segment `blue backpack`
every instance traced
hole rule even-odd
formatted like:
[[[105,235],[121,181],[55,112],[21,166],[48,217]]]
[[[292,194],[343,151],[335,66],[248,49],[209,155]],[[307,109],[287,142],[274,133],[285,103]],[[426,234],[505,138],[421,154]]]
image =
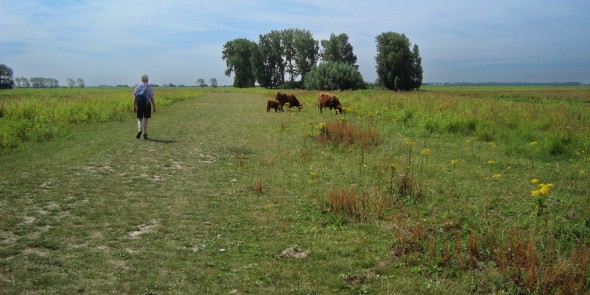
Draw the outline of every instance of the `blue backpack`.
[[[141,86],[143,87],[138,87],[135,91],[135,100],[136,104],[138,104],[147,105],[149,102],[149,97],[147,93],[147,86],[143,85]]]

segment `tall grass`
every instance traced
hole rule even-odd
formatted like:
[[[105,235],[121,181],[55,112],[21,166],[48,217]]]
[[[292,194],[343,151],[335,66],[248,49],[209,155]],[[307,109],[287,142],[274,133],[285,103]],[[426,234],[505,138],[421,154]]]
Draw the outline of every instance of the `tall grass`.
[[[14,147],[23,142],[30,141],[41,142],[52,139],[70,124],[116,121],[132,115],[132,88],[94,89],[89,88],[85,89],[17,89],[0,92],[0,148]],[[203,91],[195,88],[156,88],[156,105],[161,106],[167,106],[175,101],[202,96]]]
[[[391,169],[391,179],[384,185],[374,181],[355,187],[334,189],[325,193],[325,201],[329,210],[350,220],[361,222],[380,220],[393,229],[392,253],[395,259],[414,267],[441,269],[446,276],[467,273],[498,278],[493,286],[476,283],[472,292],[485,292],[504,290],[511,293],[568,294],[583,294],[590,289],[588,206],[590,201],[588,187],[580,190],[578,178],[587,179],[590,138],[590,106],[587,101],[590,91],[586,88],[577,88],[570,91],[547,93],[525,90],[502,92],[444,90],[413,93],[391,93],[368,91],[338,93],[342,101],[349,106],[344,118],[336,123],[322,123],[317,139],[320,144],[335,142],[339,144],[352,142],[346,138],[364,138],[351,130],[361,129],[379,134],[372,143],[375,149],[363,151],[362,144],[343,144],[352,148],[344,151],[349,154],[359,150],[363,156],[361,162],[375,167],[363,170],[365,179],[385,179],[388,168],[396,165],[381,162],[371,163],[371,153],[381,153],[389,148],[381,146],[394,143],[393,160],[401,169]],[[522,187],[529,179],[541,175],[553,175],[562,187],[558,195],[541,199]],[[425,217],[409,210],[426,210],[432,206],[444,211],[443,207],[458,215],[437,225],[440,217]],[[495,208],[498,201],[488,203],[468,198],[481,198],[483,194],[516,202],[503,209],[494,209],[493,218],[485,208]],[[439,138],[445,142],[452,142],[449,152],[431,147],[425,138]],[[490,155],[506,160],[501,170]],[[489,170],[487,176],[477,179],[482,170]],[[498,218],[504,220],[504,225],[496,224]],[[366,130],[351,126],[367,126]]]
[[[570,91],[545,89],[533,90],[488,90],[436,90],[413,93],[387,93],[372,91],[353,92],[346,95],[345,101],[353,105],[349,110],[353,116],[381,121],[383,127],[392,131],[403,129],[408,135],[417,137],[423,130],[432,134],[451,134],[472,136],[479,141],[501,143],[507,146],[506,152],[533,157],[540,156],[570,156],[585,149],[590,142],[590,99],[590,88],[580,87]],[[533,149],[529,146],[532,142],[539,144]]]

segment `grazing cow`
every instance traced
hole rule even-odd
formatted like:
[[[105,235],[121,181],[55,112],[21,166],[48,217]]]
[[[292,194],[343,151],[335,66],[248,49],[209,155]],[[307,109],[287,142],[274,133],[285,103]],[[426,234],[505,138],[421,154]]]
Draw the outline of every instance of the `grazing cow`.
[[[342,113],[342,109],[343,107],[340,102],[338,98],[338,97],[335,96],[327,93],[321,93],[317,95],[318,101],[318,108],[322,114],[322,108],[329,108],[330,110],[335,109],[341,113]]]
[[[297,107],[300,111],[303,107],[303,103],[302,105],[295,96],[296,95],[281,92],[277,92],[275,95],[275,100],[279,102],[282,108],[283,105],[287,103],[289,104],[289,109],[292,107]]]
[[[282,113],[283,109],[282,106],[278,101],[268,100],[267,103],[267,112],[271,111],[270,110],[270,109],[274,109],[276,113],[279,109]]]

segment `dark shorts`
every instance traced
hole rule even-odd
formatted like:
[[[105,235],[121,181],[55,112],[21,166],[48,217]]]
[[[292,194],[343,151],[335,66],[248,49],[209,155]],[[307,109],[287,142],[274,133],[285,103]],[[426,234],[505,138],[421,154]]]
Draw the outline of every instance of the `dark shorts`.
[[[151,103],[138,103],[137,106],[137,117],[138,119],[145,118],[151,118],[151,114],[152,110]]]

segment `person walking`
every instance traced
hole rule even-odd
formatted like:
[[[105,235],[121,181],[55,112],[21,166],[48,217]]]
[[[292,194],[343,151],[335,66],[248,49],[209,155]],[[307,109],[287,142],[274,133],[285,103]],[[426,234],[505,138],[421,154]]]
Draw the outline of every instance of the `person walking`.
[[[154,99],[154,92],[152,87],[148,83],[149,79],[147,75],[141,75],[141,83],[136,86],[134,90],[134,96],[133,111],[137,114],[138,124],[138,131],[135,138],[139,139],[143,131],[144,140],[148,140],[148,119],[151,118],[152,108],[154,113],[156,112],[156,105]]]

